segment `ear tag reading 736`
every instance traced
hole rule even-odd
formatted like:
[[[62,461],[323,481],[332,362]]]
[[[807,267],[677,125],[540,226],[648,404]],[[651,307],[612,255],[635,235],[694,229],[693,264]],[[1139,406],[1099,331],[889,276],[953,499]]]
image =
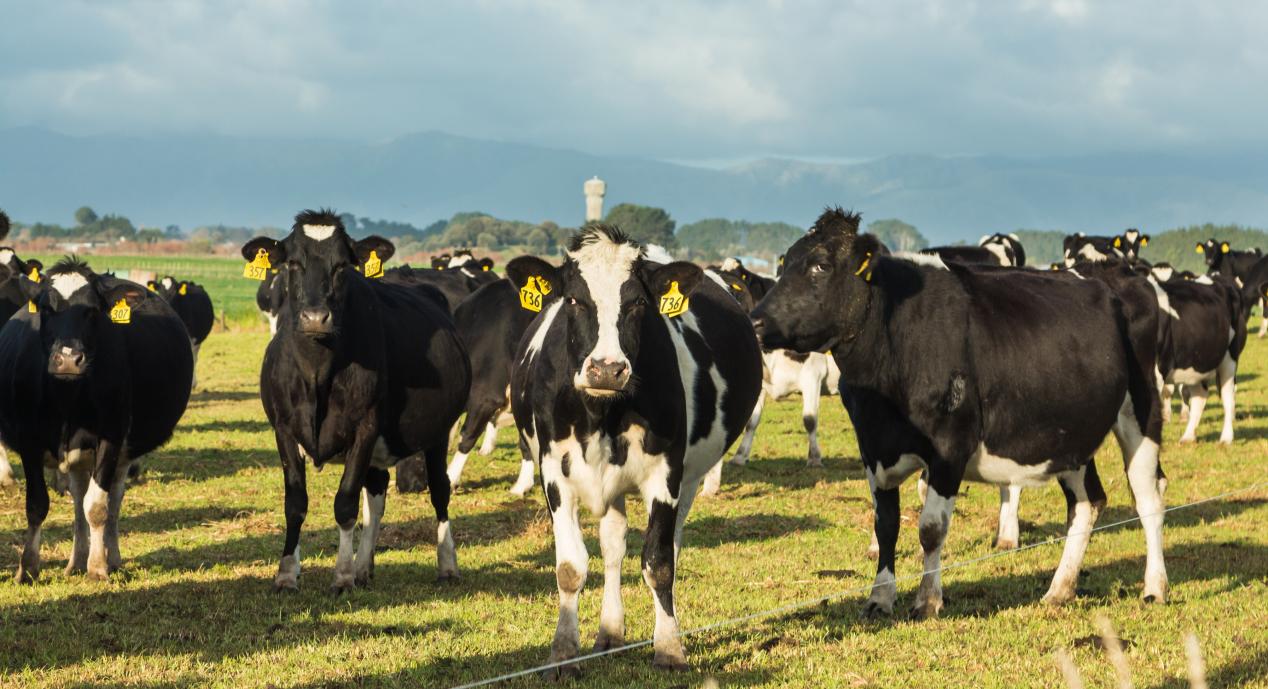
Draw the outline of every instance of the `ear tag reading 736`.
[[[543,297],[551,292],[550,283],[538,276],[530,276],[527,280],[525,286],[519,290],[520,301],[522,308],[535,312],[540,312],[542,308]]]
[[[660,298],[659,307],[659,312],[668,317],[676,317],[688,310],[689,302],[688,298],[679,292],[679,283],[671,280],[669,288]]]
[[[130,324],[131,320],[131,309],[126,300],[121,298],[112,308],[109,315],[112,322],[119,324]]]
[[[377,251],[371,250],[369,256],[365,262],[363,272],[367,278],[379,278],[383,276],[384,272],[381,259],[377,256]]]
[[[260,248],[254,260],[245,265],[243,275],[246,278],[261,281],[265,280],[271,266],[266,249]]]

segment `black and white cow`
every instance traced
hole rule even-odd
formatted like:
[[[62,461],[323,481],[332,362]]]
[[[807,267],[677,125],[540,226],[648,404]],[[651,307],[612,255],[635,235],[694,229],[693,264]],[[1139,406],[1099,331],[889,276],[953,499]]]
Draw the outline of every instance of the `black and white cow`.
[[[0,326],[17,312],[27,307],[28,301],[22,288],[20,279],[24,276],[38,281],[43,266],[37,259],[21,260],[11,247],[0,247]],[[8,459],[7,449],[0,444],[0,487],[10,486],[15,484],[12,468]],[[7,236],[9,225],[8,217],[0,210],[0,241]]]
[[[158,294],[171,305],[176,314],[186,326],[192,351],[195,370],[190,387],[197,387],[196,369],[200,347],[210,333],[215,321],[214,307],[209,295],[201,285],[188,281],[179,281],[171,276],[166,276],[159,280],[147,283],[147,287]]]
[[[461,302],[481,287],[496,281],[500,278],[491,271],[475,271],[469,268],[444,268],[433,270],[418,270],[407,264],[385,271],[384,281],[405,285],[428,285],[442,293],[448,309],[451,315]]]
[[[457,560],[447,512],[451,488],[445,470],[449,431],[463,410],[470,383],[469,361],[450,319],[428,287],[398,285],[364,276],[394,253],[393,244],[377,236],[355,241],[348,236],[338,216],[330,211],[305,211],[298,214],[291,232],[285,239],[256,238],[243,245],[243,255],[250,261],[264,251],[284,288],[277,333],[266,349],[261,374],[261,400],[274,431],[285,480],[286,537],[275,585],[279,589],[297,589],[300,570],[299,536],[308,506],[305,463],[345,465],[333,506],[340,539],[333,588],[338,593],[372,579],[374,550],[384,509],[390,466],[419,452],[424,456],[431,499],[438,521],[437,543],[438,579],[457,576]],[[353,537],[359,501],[364,509],[363,531],[355,559]]]
[[[257,290],[256,297],[257,308],[266,315],[269,321],[271,337],[277,334],[278,317],[285,294],[283,282],[277,279],[278,272],[275,268],[266,273]]]
[[[50,508],[44,469],[46,461],[68,475],[75,508],[73,548],[66,572],[87,572],[88,577],[101,580],[120,567],[118,524],[128,466],[168,441],[188,402],[192,359],[184,326],[165,302],[136,283],[97,274],[78,259],[68,258],[54,265],[40,284],[21,277],[22,290],[35,309],[23,308],[0,329],[0,390],[0,436],[22,458],[27,487],[26,499],[27,529],[17,577],[18,582],[33,582],[39,575],[41,526]]]
[[[1056,477],[1067,496],[1069,529],[1065,550],[1045,600],[1057,604],[1072,598],[1092,525],[1106,498],[1090,460],[1111,428],[1120,443],[1129,480],[1146,536],[1145,601],[1164,600],[1167,584],[1162,545],[1162,502],[1157,480],[1161,422],[1154,358],[1154,334],[1134,336],[1116,295],[1101,281],[1073,279],[1047,272],[968,266],[921,255],[879,256],[875,240],[858,233],[859,215],[828,209],[786,255],[785,275],[752,315],[764,344],[804,351],[832,351],[842,371],[842,395],[854,425],[874,501],[880,549],[876,584],[865,609],[868,614],[890,614],[897,594],[894,572],[901,481],[925,467],[931,486],[918,523],[925,570],[913,609],[919,617],[937,615],[942,606],[940,556],[960,484],[965,478],[1003,485],[1034,485]],[[1069,380],[1091,381],[1071,387]]]
[[[523,445],[538,464],[555,535],[559,616],[550,654],[551,661],[565,661],[579,654],[578,597],[587,577],[588,559],[577,512],[580,506],[602,516],[599,529],[604,563],[604,592],[596,649],[610,648],[624,644],[624,614],[620,591],[626,532],[625,495],[637,492],[647,505],[648,521],[642,558],[643,578],[652,591],[655,611],[654,665],[678,670],[687,667],[675,608],[674,581],[684,522],[701,481],[740,433],[761,389],[761,354],[746,312],[694,264],[683,262],[663,264],[645,259],[643,248],[612,226],[590,225],[573,237],[561,268],[532,257],[517,258],[506,267],[514,285],[527,285],[532,277],[543,293],[542,309],[521,342],[512,379],[512,408]],[[566,665],[549,673],[556,676],[576,671]]]
[[[940,256],[944,261],[950,260],[962,263],[995,265],[1017,267],[1024,267],[1026,258],[1024,248],[1016,234],[997,233],[982,236],[977,247],[961,246],[952,246],[932,247],[919,251],[923,254]]]
[[[477,290],[459,304],[454,313],[455,324],[469,354],[472,366],[472,382],[457,449],[448,469],[451,485],[456,487],[470,453],[483,432],[482,456],[491,454],[495,445],[498,417],[509,408],[509,388],[515,353],[521,339],[537,313],[521,303],[519,289],[508,279],[500,279]],[[510,490],[514,494],[523,496],[533,486],[534,466],[531,458],[523,456],[519,477]]]
[[[1204,242],[1196,244],[1196,251],[1204,256],[1208,275],[1225,275],[1235,280],[1238,287],[1244,287],[1252,269],[1264,256],[1259,248],[1246,251],[1233,250],[1229,242],[1211,238]],[[1268,335],[1268,309],[1264,302],[1255,297],[1261,308],[1261,322],[1258,336],[1262,338]],[[1258,291],[1257,286],[1251,286],[1251,292]]]

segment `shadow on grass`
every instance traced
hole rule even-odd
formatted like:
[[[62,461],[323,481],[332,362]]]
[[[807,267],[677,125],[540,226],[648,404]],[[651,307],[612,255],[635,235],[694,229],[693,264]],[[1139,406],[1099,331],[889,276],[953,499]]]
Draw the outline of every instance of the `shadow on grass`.
[[[259,419],[227,421],[219,420],[204,421],[195,423],[183,423],[177,427],[178,432],[230,432],[253,433],[269,433],[269,442],[273,441],[272,427],[264,418]]]
[[[1268,677],[1268,651],[1262,651],[1251,657],[1228,664],[1216,667],[1208,666],[1206,677],[1208,686],[1215,687],[1236,687],[1247,686],[1253,681]],[[1177,676],[1155,685],[1149,689],[1190,689],[1191,686],[1187,678]]]
[[[209,447],[195,450],[160,449],[142,460],[146,481],[159,483],[175,480],[202,481],[231,476],[245,469],[261,467],[275,469],[280,473],[280,463],[275,449],[259,450],[228,450]]]
[[[189,407],[206,406],[213,403],[242,401],[259,399],[259,391],[254,391],[198,390],[191,395],[189,402]]]
[[[745,466],[724,465],[722,479],[724,489],[729,484],[763,483],[788,488],[810,488],[821,482],[862,481],[866,480],[862,464],[858,457],[824,457],[822,467],[807,467],[805,457],[752,458]]]

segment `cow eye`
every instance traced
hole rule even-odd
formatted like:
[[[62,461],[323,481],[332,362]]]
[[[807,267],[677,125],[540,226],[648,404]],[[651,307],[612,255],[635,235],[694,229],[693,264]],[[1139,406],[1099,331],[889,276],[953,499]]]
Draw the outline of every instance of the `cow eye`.
[[[574,306],[578,305],[578,301],[573,297],[568,297],[567,300],[568,305],[573,306]]]
[[[634,305],[638,307],[645,307],[647,303],[646,299],[642,297],[639,297],[634,301]]]
[[[809,272],[813,274],[820,274],[828,272],[830,268],[827,264],[823,263],[817,263],[810,266]]]

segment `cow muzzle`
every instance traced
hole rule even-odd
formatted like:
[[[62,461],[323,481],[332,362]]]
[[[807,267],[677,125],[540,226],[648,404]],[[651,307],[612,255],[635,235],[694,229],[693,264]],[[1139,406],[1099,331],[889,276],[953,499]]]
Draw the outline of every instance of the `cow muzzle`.
[[[81,349],[63,346],[56,346],[49,359],[48,371],[51,375],[62,378],[77,378],[82,376],[86,373],[87,365],[87,357]]]
[[[307,308],[302,310],[299,315],[299,331],[307,335],[314,336],[326,336],[334,333],[334,323],[331,311],[327,308]]]
[[[583,368],[586,391],[599,395],[615,393],[625,390],[631,378],[631,369],[628,361],[623,359],[587,359]]]

